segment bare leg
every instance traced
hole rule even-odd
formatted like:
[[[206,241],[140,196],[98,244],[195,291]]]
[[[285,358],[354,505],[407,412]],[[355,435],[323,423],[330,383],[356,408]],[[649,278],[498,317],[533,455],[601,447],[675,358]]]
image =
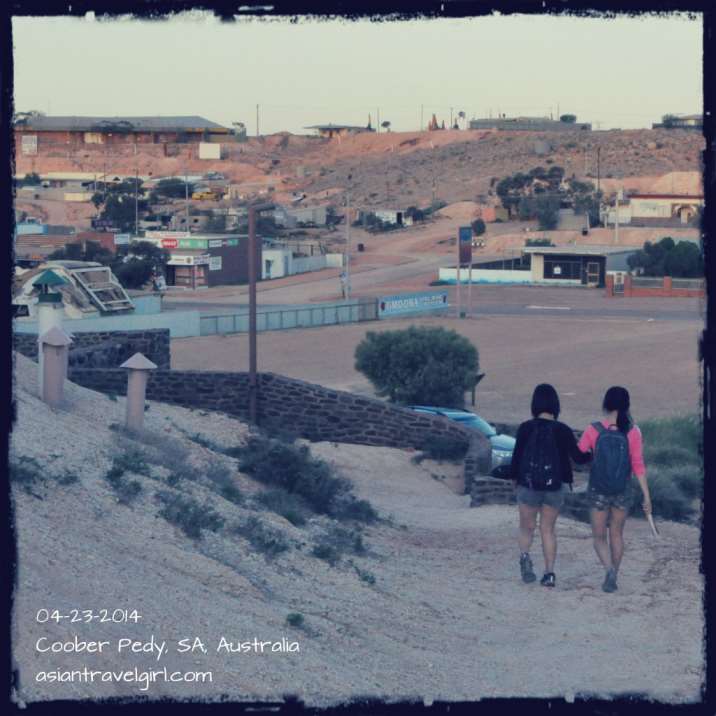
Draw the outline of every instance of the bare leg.
[[[557,546],[555,530],[555,524],[560,511],[547,505],[543,505],[540,514],[540,529],[545,566],[545,573],[553,572],[556,555]]]
[[[624,552],[624,548],[623,531],[627,516],[627,511],[618,508],[610,507],[609,540],[611,559],[614,570],[618,571]]]
[[[518,504],[520,523],[518,540],[521,554],[529,552],[531,546],[536,525],[536,516],[539,508],[521,504]]]
[[[598,510],[592,509],[590,513],[593,537],[594,547],[598,557],[605,568],[609,570],[612,566],[611,555],[607,538],[607,522],[609,510]]]

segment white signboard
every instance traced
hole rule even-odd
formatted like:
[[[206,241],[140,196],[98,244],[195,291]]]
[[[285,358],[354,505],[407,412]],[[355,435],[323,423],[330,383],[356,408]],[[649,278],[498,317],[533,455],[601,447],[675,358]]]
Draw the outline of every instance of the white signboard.
[[[216,144],[204,142],[199,142],[199,159],[221,159],[221,144]]]
[[[21,151],[23,155],[37,155],[37,135],[22,135]]]
[[[211,256],[209,260],[209,270],[213,271],[222,269],[222,256]]]
[[[162,239],[179,238],[187,238],[191,236],[190,232],[184,231],[145,231],[145,235],[144,238]]]
[[[221,248],[223,244],[223,240],[221,239],[215,239],[213,240],[209,240],[208,243],[208,247],[211,248]]]
[[[210,258],[208,255],[200,256],[176,254],[172,254],[170,260],[168,261],[168,265],[180,265],[184,266],[201,265],[210,265]]]
[[[114,245],[127,245],[130,243],[131,235],[126,233],[122,234],[115,234],[114,239]]]

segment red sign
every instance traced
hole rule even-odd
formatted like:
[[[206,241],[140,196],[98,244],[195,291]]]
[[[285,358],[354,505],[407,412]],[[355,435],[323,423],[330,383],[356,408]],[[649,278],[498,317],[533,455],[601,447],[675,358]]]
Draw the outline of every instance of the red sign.
[[[161,244],[162,248],[177,248],[178,246],[178,240],[176,239],[161,239]]]

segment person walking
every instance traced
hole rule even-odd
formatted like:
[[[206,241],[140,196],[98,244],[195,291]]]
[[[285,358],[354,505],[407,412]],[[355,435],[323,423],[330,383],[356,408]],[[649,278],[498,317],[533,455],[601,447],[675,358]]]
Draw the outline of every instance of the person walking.
[[[643,456],[643,445],[641,432],[630,416],[630,395],[624,387],[614,386],[607,390],[603,400],[604,419],[591,424],[586,428],[579,442],[579,450],[593,452],[593,461],[590,472],[588,493],[594,548],[598,557],[605,569],[605,576],[602,588],[608,594],[617,590],[617,577],[624,551],[623,529],[633,500],[633,482],[630,476],[635,475],[642,492],[644,513],[649,515],[652,509]]]
[[[534,390],[531,406],[532,419],[522,423],[518,428],[511,466],[511,477],[515,488],[519,514],[519,529],[520,569],[523,582],[530,583],[536,580],[532,561],[529,553],[537,523],[538,514],[545,569],[541,584],[547,587],[553,587],[557,584],[554,569],[557,547],[555,529],[556,521],[565,498],[565,485],[571,485],[573,478],[571,460],[582,465],[591,459],[590,453],[579,450],[574,433],[566,424],[559,422],[560,404],[557,392],[551,384],[539,384]]]

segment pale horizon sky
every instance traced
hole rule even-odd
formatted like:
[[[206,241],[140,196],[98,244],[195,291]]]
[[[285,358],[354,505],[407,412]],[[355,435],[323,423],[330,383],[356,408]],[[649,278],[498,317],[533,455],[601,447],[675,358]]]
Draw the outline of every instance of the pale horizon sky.
[[[209,14],[189,13],[158,21],[61,18],[13,18],[15,111],[39,110],[51,115],[198,115],[228,126],[235,121],[245,122],[249,135],[255,135],[258,103],[261,134],[285,131],[304,134],[306,125],[329,123],[365,125],[370,120],[389,120],[394,131],[417,131],[423,106],[423,127],[434,113],[448,125],[451,110],[473,116],[570,114],[598,129],[650,127],[666,113],[687,114],[702,112],[702,17],[679,14],[608,19],[561,16],[495,16],[460,19],[433,19],[387,22],[302,19],[295,23],[277,18],[262,21],[243,18],[233,24],[222,24]]]

